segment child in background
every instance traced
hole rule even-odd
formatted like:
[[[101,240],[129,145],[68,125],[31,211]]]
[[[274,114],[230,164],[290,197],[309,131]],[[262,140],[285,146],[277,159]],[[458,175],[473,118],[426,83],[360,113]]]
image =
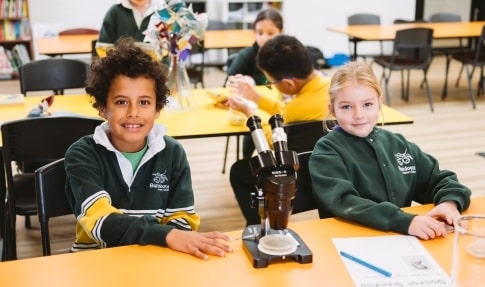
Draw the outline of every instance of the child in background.
[[[122,37],[131,37],[138,42],[143,42],[145,35],[142,33],[147,29],[150,17],[155,11],[163,9],[166,5],[164,0],[123,0],[112,6],[106,13],[102,23],[97,43],[102,44],[112,44]]]
[[[270,90],[274,86],[279,92],[291,96],[285,100],[259,94],[253,87],[245,92],[245,98],[257,103],[261,109],[272,115],[281,113],[285,124],[303,121],[316,120],[324,120],[328,112],[328,91],[330,80],[314,70],[311,58],[305,46],[295,37],[281,34],[268,41],[259,51],[257,55],[257,64],[269,80],[267,86]],[[260,219],[256,208],[250,208],[250,193],[255,190],[256,178],[251,171],[249,162],[250,158],[245,158],[236,162],[231,166],[230,181],[237,200],[248,225],[260,223]],[[254,115],[255,110],[244,101],[236,97],[231,97],[228,101],[231,108],[243,113],[248,117]],[[262,123],[262,127],[269,144],[272,145],[271,136],[271,126],[267,123]]]
[[[114,49],[110,50],[105,58],[100,58],[91,65],[86,90],[94,99],[93,105],[107,121],[96,128],[93,135],[83,137],[71,146],[65,154],[65,165],[67,177],[67,195],[77,219],[75,242],[71,250],[76,251],[132,244],[152,244],[191,254],[202,259],[207,259],[209,254],[223,256],[232,249],[223,241],[228,239],[227,235],[217,232],[200,233],[192,231],[198,228],[200,219],[194,209],[194,200],[189,163],[182,145],[167,135],[165,127],[154,123],[167,100],[167,72],[165,68],[136,46],[132,40],[127,38],[118,42]]]
[[[425,240],[447,235],[446,225],[452,225],[453,219],[469,206],[471,190],[459,183],[456,174],[450,171],[440,169],[437,160],[424,152],[415,144],[408,141],[401,135],[376,127],[383,99],[379,83],[370,65],[365,63],[350,62],[338,69],[332,78],[329,91],[330,99],[329,108],[331,115],[336,118],[338,126],[318,141],[310,158],[309,165],[314,195],[319,209],[337,216],[377,229],[412,235]],[[418,215],[407,213],[400,208],[412,205],[412,201],[420,203],[434,203],[435,207],[426,215]]]
[[[237,90],[237,94],[244,96],[244,90],[251,89],[255,85],[264,85],[267,81],[266,77],[256,64],[256,56],[260,48],[270,39],[282,33],[283,33],[283,19],[280,13],[276,10],[271,8],[259,12],[253,24],[253,28],[255,35],[255,43],[251,46],[240,50],[234,57],[227,69],[227,73],[228,77],[226,81],[226,85]],[[250,136],[243,136],[243,158],[250,158],[253,153],[255,148]]]

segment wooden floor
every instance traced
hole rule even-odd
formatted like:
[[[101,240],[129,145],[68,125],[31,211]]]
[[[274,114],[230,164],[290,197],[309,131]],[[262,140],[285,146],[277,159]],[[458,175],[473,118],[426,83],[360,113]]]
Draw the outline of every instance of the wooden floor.
[[[455,170],[461,181],[472,189],[474,196],[485,195],[485,158],[477,154],[485,151],[485,96],[477,98],[477,109],[473,110],[469,99],[465,75],[462,77],[460,85],[455,88],[454,83],[457,78],[459,67],[458,63],[452,63],[452,70],[450,74],[449,96],[444,102],[440,98],[444,73],[444,58],[436,58],[433,63],[429,75],[435,110],[431,112],[423,89],[418,87],[423,75],[419,72],[412,73],[411,90],[409,102],[405,102],[400,99],[400,77],[397,72],[391,79],[391,106],[396,109],[414,118],[415,124],[387,126],[383,128],[404,134],[408,139],[420,145],[423,150],[435,156],[441,162],[441,168]],[[223,154],[226,138],[213,138],[186,140],[181,141],[185,148],[191,165],[196,201],[196,208],[202,219],[201,231],[215,230],[226,231],[244,228],[244,222],[232,193],[227,173],[222,175]],[[18,241],[18,258],[41,256],[40,233],[36,218],[33,218],[34,228],[27,231],[23,226],[23,219],[19,218],[17,227]],[[70,216],[51,221],[51,230],[53,253],[65,252],[72,242],[74,219]],[[210,67],[205,74],[206,87],[216,87],[221,85],[225,76],[224,72]],[[19,92],[17,81],[0,81],[0,93]],[[235,159],[235,138],[231,138],[227,170]],[[308,212],[292,216],[292,221],[318,217],[316,212]],[[380,71],[375,65],[376,72],[380,76]],[[333,74],[331,69],[328,73]]]

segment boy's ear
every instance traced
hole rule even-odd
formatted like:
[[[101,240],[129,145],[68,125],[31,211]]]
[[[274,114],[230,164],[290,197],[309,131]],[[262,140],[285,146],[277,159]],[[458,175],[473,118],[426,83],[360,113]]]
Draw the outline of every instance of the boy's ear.
[[[106,119],[106,113],[105,108],[98,108],[98,115],[103,118]]]

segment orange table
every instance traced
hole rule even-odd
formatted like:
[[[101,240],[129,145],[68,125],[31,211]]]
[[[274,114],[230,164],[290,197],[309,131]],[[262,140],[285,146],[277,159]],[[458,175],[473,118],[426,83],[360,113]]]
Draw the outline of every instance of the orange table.
[[[65,35],[53,37],[41,37],[35,38],[37,50],[39,54],[50,56],[55,56],[67,54],[87,54],[91,53],[92,49],[92,41],[97,39],[99,35],[93,34],[87,34],[85,35]]]
[[[469,38],[479,37],[483,26],[485,25],[485,21],[475,21],[473,22],[421,23],[412,23],[383,25],[350,25],[343,27],[328,27],[327,29],[331,31],[347,35],[350,37],[358,38],[364,41],[381,41],[386,40],[390,41],[394,39],[397,30],[420,27],[429,28],[433,29],[433,39]],[[355,47],[354,45],[354,53],[353,57],[355,57]]]
[[[204,38],[204,49],[223,49],[238,48],[242,48],[250,46],[254,43],[255,39],[255,35],[253,30],[245,29],[238,29],[234,30],[211,30],[205,31]]]
[[[207,90],[218,93],[228,93],[224,88],[219,89],[207,89],[209,90],[197,89],[193,90],[194,106],[186,111],[170,111],[162,110],[161,114],[157,122],[167,126],[169,135],[179,139],[190,138],[238,135],[249,133],[249,129],[245,125],[235,126],[229,124],[228,117],[228,110],[215,107],[213,101],[207,94]],[[63,96],[56,96],[53,104],[49,111],[55,115],[66,114],[70,114],[95,117],[99,114],[91,105],[91,101],[88,95],[67,95]],[[26,96],[24,104],[5,106],[0,106],[0,123],[7,121],[24,118],[30,109],[40,102],[43,96]],[[412,118],[384,105],[380,121],[386,124],[396,124],[413,123]],[[264,87],[257,87],[261,92],[266,94],[270,93],[276,97],[276,90],[270,90]],[[270,117],[267,113],[260,111],[259,114],[264,122]]]
[[[163,286],[167,285],[186,286],[334,286],[342,287],[355,286],[344,264],[332,242],[333,237],[351,237],[393,235],[393,232],[382,232],[334,218],[319,220],[311,220],[290,224],[290,228],[296,232],[305,242],[313,253],[313,262],[306,265],[288,261],[270,264],[267,268],[254,269],[244,251],[240,240],[232,241],[234,252],[224,258],[212,257],[206,262],[189,255],[176,252],[167,248],[133,245],[107,249],[10,261],[0,263],[0,276],[3,286],[49,286],[83,286]],[[443,238],[420,242],[449,275],[451,265],[453,235]],[[483,213],[485,197],[472,199],[472,204],[467,213]],[[408,211],[422,215],[430,209],[431,205],[408,207]],[[240,236],[241,231],[228,232],[231,239]]]

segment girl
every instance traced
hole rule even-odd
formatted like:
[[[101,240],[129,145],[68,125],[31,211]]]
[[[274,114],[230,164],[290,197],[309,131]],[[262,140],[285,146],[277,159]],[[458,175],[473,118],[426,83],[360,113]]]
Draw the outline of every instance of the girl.
[[[420,150],[418,146],[408,141],[401,135],[376,127],[383,99],[378,81],[370,65],[363,63],[350,62],[336,71],[331,81],[329,92],[330,98],[329,111],[337,120],[338,126],[317,142],[309,163],[314,195],[319,209],[337,216],[377,229],[412,235],[425,240],[447,235],[446,225],[451,225],[454,219],[469,206],[471,190],[459,183],[456,174],[450,171],[440,169],[436,159]],[[436,205],[428,214],[420,215],[406,213],[401,207],[411,206],[412,201],[420,203],[432,203]]]

